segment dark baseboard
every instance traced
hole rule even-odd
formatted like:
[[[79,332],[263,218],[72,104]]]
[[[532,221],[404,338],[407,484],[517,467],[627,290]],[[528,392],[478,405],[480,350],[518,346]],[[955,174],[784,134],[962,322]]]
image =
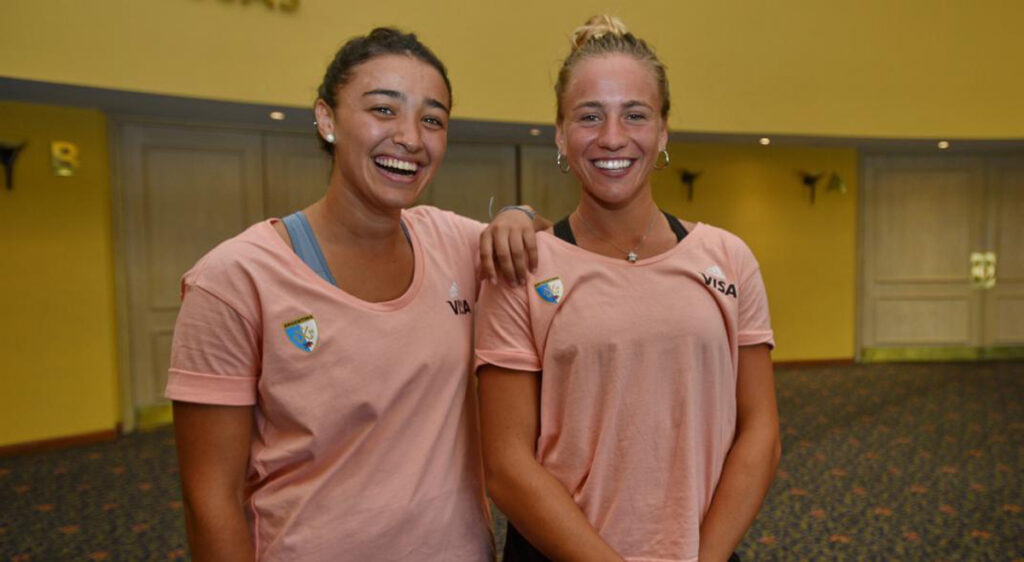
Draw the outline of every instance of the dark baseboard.
[[[848,366],[856,364],[854,358],[843,358],[841,359],[807,360],[777,361],[773,362],[775,367],[790,368],[829,367],[840,366]]]
[[[121,432],[119,426],[112,429],[70,436],[0,446],[0,457],[42,452],[51,450],[111,441],[117,439]]]

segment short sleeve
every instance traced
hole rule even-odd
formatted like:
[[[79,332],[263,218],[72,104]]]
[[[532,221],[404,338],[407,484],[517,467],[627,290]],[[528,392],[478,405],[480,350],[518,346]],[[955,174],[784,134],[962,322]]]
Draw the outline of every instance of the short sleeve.
[[[740,282],[738,304],[738,346],[744,346],[766,344],[773,348],[775,347],[773,332],[771,326],[768,302],[765,288],[759,268],[755,259],[748,249],[749,258],[748,271]]]
[[[475,368],[488,364],[514,370],[527,371],[541,371],[541,363],[531,328],[530,313],[523,287],[511,287],[502,282],[496,284],[484,283],[477,306],[477,316],[475,346]]]
[[[194,285],[186,285],[174,332],[169,373],[165,396],[172,400],[208,404],[242,406],[256,404],[258,379],[261,363],[260,340],[254,327],[232,307],[209,291]]]

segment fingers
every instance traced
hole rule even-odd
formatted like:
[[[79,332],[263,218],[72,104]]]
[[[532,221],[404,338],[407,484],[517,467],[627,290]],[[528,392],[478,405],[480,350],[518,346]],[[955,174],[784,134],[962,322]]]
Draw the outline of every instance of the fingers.
[[[481,237],[480,247],[481,263],[481,277],[495,282],[498,274],[511,285],[521,285],[525,283],[529,272],[536,271],[539,261],[534,224],[526,213],[516,210],[501,213],[495,218]]]
[[[526,252],[524,246],[523,237],[514,233],[509,238],[510,259],[513,268],[512,275],[518,285],[523,285],[526,280],[528,263]],[[507,272],[502,273],[511,282],[512,278],[508,276]]]
[[[494,264],[493,239],[491,229],[487,228],[482,232],[479,244],[480,262],[480,279],[489,281],[493,284],[497,282],[497,277]]]
[[[536,272],[539,261],[539,256],[535,231],[531,229],[526,231],[523,236],[523,242],[528,255],[529,269],[531,273]]]
[[[493,242],[494,249],[493,252],[497,262],[498,270],[503,278],[510,284],[514,285],[518,284],[509,244],[509,238],[506,236],[495,236]]]

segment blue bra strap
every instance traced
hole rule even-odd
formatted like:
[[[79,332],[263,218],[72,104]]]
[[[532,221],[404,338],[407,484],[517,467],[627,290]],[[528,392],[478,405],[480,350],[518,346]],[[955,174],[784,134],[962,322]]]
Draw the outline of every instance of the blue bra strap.
[[[282,219],[291,241],[293,249],[300,259],[305,263],[319,276],[336,287],[337,282],[330,272],[319,244],[306,217],[302,211],[298,211]]]

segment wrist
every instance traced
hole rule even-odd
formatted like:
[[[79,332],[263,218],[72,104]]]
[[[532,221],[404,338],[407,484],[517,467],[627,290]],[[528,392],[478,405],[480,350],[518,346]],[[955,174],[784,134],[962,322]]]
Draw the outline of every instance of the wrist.
[[[522,212],[526,214],[531,220],[535,219],[537,214],[535,210],[531,207],[527,205],[509,205],[501,208],[495,215],[495,217],[507,211],[514,210]]]

